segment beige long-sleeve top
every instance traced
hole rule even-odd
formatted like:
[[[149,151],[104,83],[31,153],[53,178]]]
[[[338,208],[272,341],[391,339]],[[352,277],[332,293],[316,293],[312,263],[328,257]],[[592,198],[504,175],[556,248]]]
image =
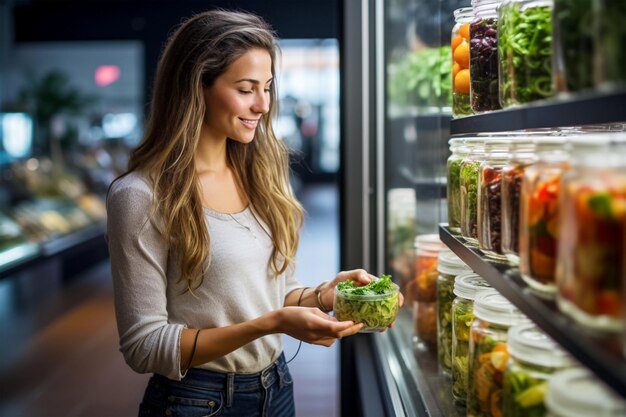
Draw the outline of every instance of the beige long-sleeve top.
[[[169,249],[169,245],[160,232],[158,221],[150,218],[153,191],[148,180],[141,173],[133,172],[112,184],[107,200],[108,223],[106,236],[109,248],[114,289],[115,309],[120,340],[120,349],[130,367],[140,373],[157,373],[179,381],[185,374],[180,366],[180,341],[183,328],[211,328],[227,326],[256,318],[268,312],[282,307],[286,294],[301,286],[291,270],[277,278],[271,272],[269,263],[272,247],[267,226],[248,208],[239,213],[227,214],[205,209],[205,217],[210,237],[211,262],[200,287],[192,292],[186,291],[186,282],[179,280],[180,274],[179,262]],[[198,367],[223,372],[256,373],[278,358],[282,349],[281,335],[273,334],[258,339],[220,358]]]

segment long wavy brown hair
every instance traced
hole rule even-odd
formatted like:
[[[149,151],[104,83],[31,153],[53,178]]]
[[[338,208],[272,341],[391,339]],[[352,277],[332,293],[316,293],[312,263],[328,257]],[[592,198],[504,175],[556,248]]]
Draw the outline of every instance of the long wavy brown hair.
[[[149,115],[143,141],[131,154],[127,172],[138,170],[146,174],[152,183],[155,195],[152,215],[158,215],[163,227],[162,234],[180,257],[182,279],[186,280],[190,290],[202,284],[204,268],[210,263],[210,238],[204,216],[194,158],[205,113],[212,111],[204,105],[203,90],[211,85],[234,61],[253,48],[265,49],[272,57],[272,74],[275,78],[275,62],[278,51],[276,36],[268,24],[259,17],[252,14],[220,10],[213,10],[195,15],[181,24],[168,40],[158,65]],[[257,216],[267,224],[274,246],[271,256],[271,269],[277,275],[282,274],[294,262],[299,240],[299,232],[303,219],[303,209],[294,196],[289,181],[288,148],[276,137],[271,123],[277,111],[276,82],[270,86],[270,111],[261,118],[252,142],[244,144],[229,139],[227,143],[227,161]]]

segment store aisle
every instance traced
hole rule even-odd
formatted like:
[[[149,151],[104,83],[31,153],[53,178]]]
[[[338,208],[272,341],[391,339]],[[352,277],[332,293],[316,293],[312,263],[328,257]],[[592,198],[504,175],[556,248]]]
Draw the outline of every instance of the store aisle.
[[[17,280],[5,280],[0,283],[0,408],[0,416],[67,416],[134,416],[148,376],[135,374],[128,368],[118,350],[116,326],[113,320],[113,307],[108,262],[96,266],[81,277],[65,284],[61,278],[55,276],[55,264],[50,264]],[[338,269],[338,222],[336,218],[337,192],[333,186],[316,186],[303,189],[301,199],[308,213],[298,256],[298,276],[304,285],[312,286],[321,280],[332,278]],[[295,382],[298,417],[338,416],[338,346],[327,348],[303,344],[299,354],[290,365]],[[285,336],[285,351],[288,359],[296,352],[297,342]]]

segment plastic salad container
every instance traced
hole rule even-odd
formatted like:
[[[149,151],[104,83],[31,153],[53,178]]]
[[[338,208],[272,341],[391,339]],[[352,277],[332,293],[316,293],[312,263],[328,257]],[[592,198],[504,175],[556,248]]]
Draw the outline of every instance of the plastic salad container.
[[[399,306],[399,286],[392,282],[390,275],[384,275],[380,278],[375,280],[366,285],[358,287],[351,281],[345,281],[337,285],[334,292],[334,316],[341,321],[351,320],[357,323],[363,323],[364,327],[359,331],[365,333],[384,330],[395,320]]]

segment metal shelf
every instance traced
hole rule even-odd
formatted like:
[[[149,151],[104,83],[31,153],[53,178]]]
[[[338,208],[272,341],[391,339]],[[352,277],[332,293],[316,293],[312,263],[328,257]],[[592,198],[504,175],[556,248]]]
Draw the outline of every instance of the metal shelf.
[[[621,396],[626,398],[626,361],[621,352],[618,337],[611,337],[595,335],[560,312],[553,300],[542,298],[521,279],[518,269],[509,265],[496,263],[486,260],[478,249],[468,247],[461,240],[451,233],[445,224],[440,224],[439,229],[439,234],[442,241],[469,266],[522,311],[540,328],[548,334],[582,364],[587,367]]]
[[[452,120],[450,126],[451,135],[543,128],[554,128],[559,127],[626,122],[626,91],[621,90],[613,93],[591,93],[553,99],[513,108],[464,117]]]

